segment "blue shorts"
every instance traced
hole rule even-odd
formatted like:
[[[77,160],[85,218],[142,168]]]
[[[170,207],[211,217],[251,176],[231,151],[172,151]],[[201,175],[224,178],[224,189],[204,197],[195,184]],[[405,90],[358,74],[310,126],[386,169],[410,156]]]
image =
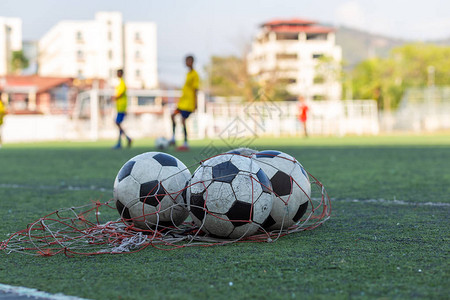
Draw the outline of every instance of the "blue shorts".
[[[117,113],[116,122],[116,124],[121,124],[123,121],[125,117],[126,113],[122,112],[118,112],[120,113]]]
[[[193,112],[182,110],[181,110],[177,108],[175,112],[175,113],[179,112],[184,119],[187,119],[190,115]]]

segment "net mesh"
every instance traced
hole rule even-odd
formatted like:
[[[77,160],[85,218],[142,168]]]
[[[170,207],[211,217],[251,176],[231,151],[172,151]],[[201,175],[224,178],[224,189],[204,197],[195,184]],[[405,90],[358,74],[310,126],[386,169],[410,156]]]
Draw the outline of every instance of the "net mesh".
[[[10,234],[7,239],[1,242],[0,249],[8,253],[19,253],[37,256],[50,256],[61,254],[69,256],[132,253],[137,252],[149,247],[164,250],[172,250],[185,247],[204,247],[244,242],[274,242],[286,235],[316,228],[330,218],[331,212],[331,206],[330,199],[323,184],[306,170],[311,186],[311,194],[307,196],[308,205],[305,213],[294,225],[275,230],[269,231],[259,224],[256,233],[245,237],[245,232],[237,238],[222,238],[206,233],[202,228],[204,224],[195,223],[190,216],[179,226],[167,226],[167,222],[157,222],[150,227],[143,229],[135,226],[132,219],[123,219],[123,214],[119,216],[114,198],[104,202],[94,201],[82,206],[59,209],[28,224],[26,228],[17,232]],[[191,183],[182,190],[176,192],[175,194],[183,193],[195,183]],[[203,210],[205,214],[211,214],[214,218],[214,213],[210,212],[204,207],[197,207]],[[299,185],[291,176],[291,184]],[[287,205],[290,198],[282,201]],[[252,222],[252,220],[242,220],[239,222]],[[162,211],[157,211],[153,214],[159,215]],[[140,220],[147,216],[139,216]]]

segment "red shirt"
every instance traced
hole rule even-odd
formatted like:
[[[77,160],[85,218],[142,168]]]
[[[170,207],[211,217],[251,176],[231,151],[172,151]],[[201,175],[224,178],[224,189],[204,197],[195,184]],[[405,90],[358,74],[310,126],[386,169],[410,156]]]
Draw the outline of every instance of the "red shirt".
[[[299,117],[298,117],[300,121],[304,123],[307,119],[307,115],[308,107],[306,104],[301,104],[299,107]]]

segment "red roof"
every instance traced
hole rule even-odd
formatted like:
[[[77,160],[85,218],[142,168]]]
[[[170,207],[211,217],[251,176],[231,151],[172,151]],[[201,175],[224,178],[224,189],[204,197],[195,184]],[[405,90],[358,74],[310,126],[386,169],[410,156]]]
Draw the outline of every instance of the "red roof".
[[[298,25],[315,24],[318,22],[306,19],[292,18],[294,19],[275,19],[273,20],[262,24],[262,26],[268,26],[287,25]]]
[[[311,33],[327,33],[332,32],[335,30],[334,29],[330,27],[316,26],[276,26],[278,27],[273,27],[269,29],[270,31],[277,32],[283,32],[296,33],[300,32]]]
[[[284,19],[286,20],[276,19],[262,24],[262,27],[266,27],[269,31],[278,32],[283,32],[296,33],[300,32],[311,33],[327,33],[335,31],[335,28],[317,25],[316,26],[317,22],[310,20],[293,18],[295,19]]]
[[[29,87],[31,86],[36,87],[38,93],[47,91],[52,88],[66,83],[70,84],[73,80],[72,78],[62,77],[42,77],[37,75],[23,76],[18,76],[8,75],[4,76],[5,82],[5,86],[16,87],[20,86]]]

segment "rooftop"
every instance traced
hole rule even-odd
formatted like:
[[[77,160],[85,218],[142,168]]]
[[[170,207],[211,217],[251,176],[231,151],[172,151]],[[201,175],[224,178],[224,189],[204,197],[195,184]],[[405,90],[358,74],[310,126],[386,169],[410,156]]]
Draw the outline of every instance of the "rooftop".
[[[306,19],[293,18],[291,19],[274,19],[268,22],[262,24],[261,26],[271,26],[290,25],[308,25],[317,24],[317,22],[315,21],[310,20]]]
[[[15,87],[34,88],[38,93],[47,91],[50,89],[65,83],[71,83],[73,79],[65,77],[44,77],[36,75],[24,76],[20,76],[8,75],[3,77],[4,79],[4,88],[6,91],[8,87]]]
[[[278,32],[285,32],[292,33],[296,32],[315,33],[327,33],[335,31],[335,28],[319,25],[315,25],[318,23],[312,20],[293,18],[295,19],[285,19],[287,20],[275,19],[270,21],[262,24],[261,27],[265,28],[269,31]]]

